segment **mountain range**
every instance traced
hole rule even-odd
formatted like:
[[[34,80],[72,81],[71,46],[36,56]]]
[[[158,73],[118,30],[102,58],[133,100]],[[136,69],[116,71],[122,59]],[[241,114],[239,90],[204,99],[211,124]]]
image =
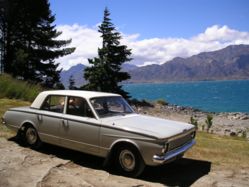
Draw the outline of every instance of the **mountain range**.
[[[146,66],[138,67],[134,65],[130,64],[124,64],[122,68],[123,71],[127,71],[131,76],[130,80],[126,81],[126,83],[158,83],[167,82],[190,81],[217,80],[224,80],[249,79],[249,45],[232,45],[223,49],[211,52],[205,52],[186,58],[177,57],[163,64],[159,65],[154,64]],[[61,72],[61,80],[63,84],[67,87],[69,78],[72,74],[75,80],[76,86],[81,86],[86,82],[83,78],[83,71],[86,66],[79,64],[72,67],[69,70]]]
[[[66,88],[69,86],[69,80],[71,75],[72,75],[74,80],[75,80],[75,86],[78,87],[79,87],[85,84],[86,82],[84,78],[83,73],[86,67],[86,66],[82,64],[78,64],[74,66],[73,66],[69,69],[65,71],[62,71],[60,74],[61,79],[60,79],[63,84]],[[136,66],[131,64],[129,64],[126,63],[122,65],[122,71],[130,72],[131,71],[139,67]]]

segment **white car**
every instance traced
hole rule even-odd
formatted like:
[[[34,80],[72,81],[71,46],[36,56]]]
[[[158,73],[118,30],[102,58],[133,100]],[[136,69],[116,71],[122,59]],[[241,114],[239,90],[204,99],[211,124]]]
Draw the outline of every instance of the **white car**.
[[[143,170],[146,165],[154,166],[167,163],[183,156],[183,154],[195,144],[195,136],[196,130],[194,126],[190,124],[168,120],[137,114],[121,96],[117,94],[98,92],[61,90],[57,91],[49,91],[41,92],[34,101],[31,106],[26,107],[12,108],[7,111],[3,117],[3,123],[8,127],[16,131],[32,148],[37,148],[44,142],[57,145],[90,154],[106,158],[106,161],[113,162],[118,169],[125,175],[132,176],[138,176]]]

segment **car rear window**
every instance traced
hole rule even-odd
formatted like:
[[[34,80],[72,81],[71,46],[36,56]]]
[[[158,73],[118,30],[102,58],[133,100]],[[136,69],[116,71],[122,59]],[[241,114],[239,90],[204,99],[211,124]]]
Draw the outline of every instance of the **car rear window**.
[[[65,96],[61,96],[51,95],[52,96],[48,96],[44,102],[41,108],[41,110],[45,110],[53,112],[62,113],[63,113],[63,111],[65,103]]]

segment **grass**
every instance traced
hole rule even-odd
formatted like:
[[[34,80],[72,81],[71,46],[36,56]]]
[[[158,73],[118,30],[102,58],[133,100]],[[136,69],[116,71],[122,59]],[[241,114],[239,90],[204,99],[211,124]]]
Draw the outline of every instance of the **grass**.
[[[213,165],[217,166],[234,167],[241,168],[245,167],[249,167],[249,143],[245,138],[233,137],[222,136],[211,134],[204,132],[198,132],[196,138],[197,144],[185,155],[189,158],[210,161]]]
[[[0,99],[0,118],[4,115],[5,111],[6,111],[10,108],[22,106],[29,106],[30,104],[30,102],[18,100],[12,99],[8,99],[4,98],[6,99]],[[8,127],[2,125],[1,123],[0,125],[0,137],[3,137],[8,138],[14,135],[14,133],[7,128]]]
[[[249,167],[249,142],[245,138],[231,137],[220,136],[203,132],[198,132],[196,138],[197,144],[190,150],[186,153],[186,157],[198,160],[203,160],[211,162],[213,166],[219,166],[231,168],[235,167],[238,168],[244,168]],[[9,99],[0,99],[0,118],[8,108],[22,106],[26,106],[31,104],[25,101]],[[4,126],[0,124],[0,137],[10,138],[15,135]]]
[[[29,83],[24,81],[18,80],[13,78],[9,75],[5,74],[0,74],[0,98],[20,99],[22,100],[29,101],[33,101],[35,98],[43,89],[40,85],[32,84]]]

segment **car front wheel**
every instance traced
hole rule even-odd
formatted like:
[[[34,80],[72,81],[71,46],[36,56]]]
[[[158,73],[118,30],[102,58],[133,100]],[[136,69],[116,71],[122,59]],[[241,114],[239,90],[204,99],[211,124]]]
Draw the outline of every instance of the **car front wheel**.
[[[120,172],[125,175],[131,177],[136,177],[140,175],[143,171],[145,166],[144,162],[140,154],[136,148],[131,146],[123,146],[117,149],[115,160],[116,160],[116,164],[119,171]]]

